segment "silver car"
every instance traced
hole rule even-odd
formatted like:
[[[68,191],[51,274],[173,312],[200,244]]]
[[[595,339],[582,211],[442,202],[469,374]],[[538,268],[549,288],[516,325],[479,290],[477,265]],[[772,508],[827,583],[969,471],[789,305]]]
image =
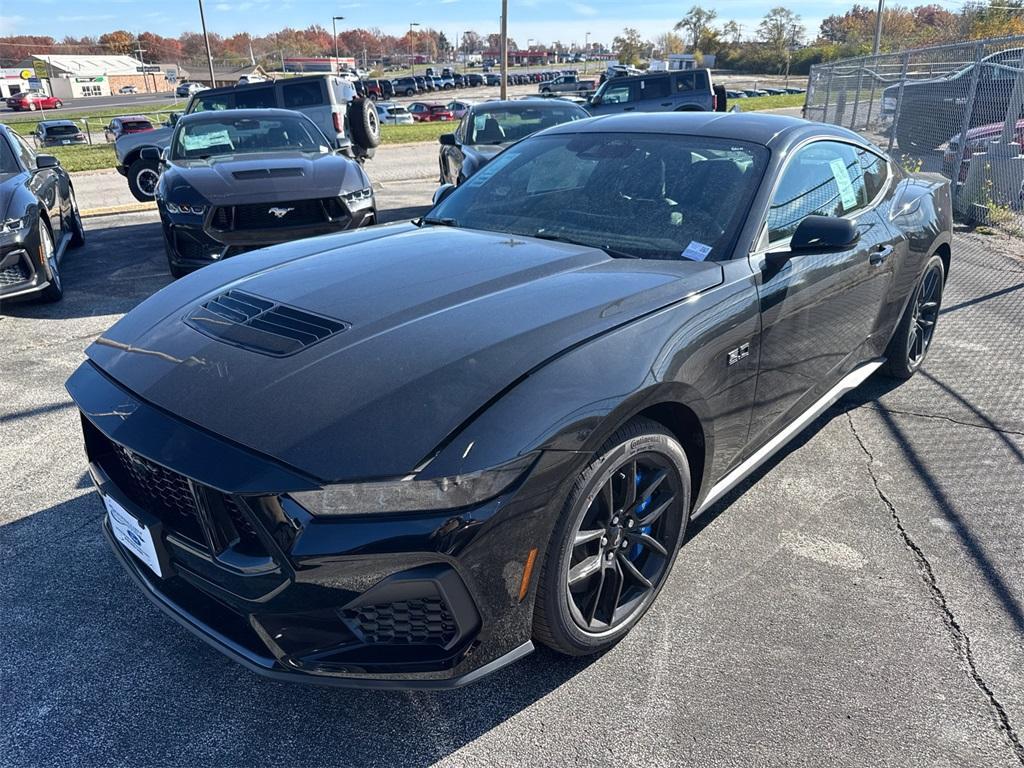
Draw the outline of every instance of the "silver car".
[[[406,107],[392,102],[377,102],[376,107],[381,124],[402,125],[410,125],[414,123],[414,119],[412,115]]]

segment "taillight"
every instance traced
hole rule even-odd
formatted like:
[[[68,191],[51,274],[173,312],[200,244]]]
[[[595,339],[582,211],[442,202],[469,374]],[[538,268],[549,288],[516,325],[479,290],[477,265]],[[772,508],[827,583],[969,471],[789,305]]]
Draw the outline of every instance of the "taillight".
[[[344,133],[344,120],[342,114],[339,112],[332,112],[334,130],[338,133]]]

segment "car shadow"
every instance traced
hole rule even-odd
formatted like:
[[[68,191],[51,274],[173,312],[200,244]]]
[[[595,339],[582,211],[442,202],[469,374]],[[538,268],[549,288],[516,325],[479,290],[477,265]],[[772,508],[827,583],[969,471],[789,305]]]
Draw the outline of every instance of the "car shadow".
[[[470,686],[443,692],[342,689],[269,681],[227,659],[163,615],[129,582],[101,534],[102,506],[91,491],[0,527],[0,554],[4,559],[4,587],[0,596],[8,639],[5,688],[33,706],[21,708],[15,754],[7,754],[17,764],[53,764],[65,758],[78,765],[104,765],[127,758],[135,765],[210,763],[225,765],[258,764],[424,766],[432,764],[516,715],[587,668],[596,658],[570,659],[540,648],[533,655]],[[93,738],[97,718],[102,718],[103,739]]]

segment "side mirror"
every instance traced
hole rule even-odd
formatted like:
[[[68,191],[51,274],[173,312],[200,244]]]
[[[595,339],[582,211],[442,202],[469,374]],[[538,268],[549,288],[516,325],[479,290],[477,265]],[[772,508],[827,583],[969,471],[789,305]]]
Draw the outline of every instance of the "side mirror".
[[[456,187],[448,182],[439,186],[435,191],[433,195],[433,203],[435,206],[445,199],[454,191]]]
[[[141,159],[150,161],[159,162],[162,160],[162,152],[160,148],[151,146],[141,148],[139,155]]]
[[[174,127],[181,116],[181,114],[177,112],[171,112],[168,117],[168,123],[169,127]]]
[[[793,252],[839,250],[848,248],[854,245],[859,239],[859,231],[852,221],[844,218],[814,215],[805,217],[798,226],[791,239],[790,247]]]
[[[456,146],[456,139],[454,133],[446,133],[439,135],[438,139],[440,144],[446,146]]]
[[[36,156],[36,165],[37,169],[43,169],[59,167],[61,162],[55,156],[44,154],[40,154]]]

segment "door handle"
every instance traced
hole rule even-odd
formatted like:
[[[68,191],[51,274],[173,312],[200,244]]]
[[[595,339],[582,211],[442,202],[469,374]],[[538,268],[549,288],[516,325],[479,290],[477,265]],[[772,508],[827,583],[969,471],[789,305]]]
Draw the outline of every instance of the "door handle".
[[[887,258],[893,253],[893,245],[885,245],[871,252],[869,259],[871,265],[878,266],[884,263]]]
[[[625,112],[634,111],[635,109],[635,107],[627,107],[622,110]]]
[[[660,104],[660,106],[665,107],[667,107],[672,106],[672,102],[664,102]]]

